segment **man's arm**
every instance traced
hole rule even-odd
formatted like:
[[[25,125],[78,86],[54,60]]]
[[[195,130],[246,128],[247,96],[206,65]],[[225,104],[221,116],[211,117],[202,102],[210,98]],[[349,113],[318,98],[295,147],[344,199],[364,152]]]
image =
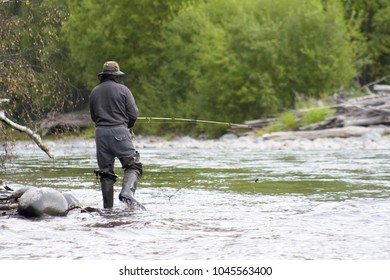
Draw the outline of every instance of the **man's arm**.
[[[126,111],[128,119],[128,127],[131,128],[133,127],[138,117],[138,113],[139,111],[137,106],[135,102],[134,96],[132,94],[130,90],[129,90],[127,95],[126,102]]]
[[[90,113],[92,121],[95,122],[96,118],[94,111],[94,108],[91,96],[90,97],[90,103],[89,101],[90,105]]]

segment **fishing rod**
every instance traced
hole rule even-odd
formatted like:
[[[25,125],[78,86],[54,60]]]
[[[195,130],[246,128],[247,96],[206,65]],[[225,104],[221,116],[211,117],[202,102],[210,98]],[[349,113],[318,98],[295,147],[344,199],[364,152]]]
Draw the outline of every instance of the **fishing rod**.
[[[204,124],[219,125],[223,125],[228,126],[232,128],[253,128],[253,126],[246,124],[241,124],[226,122],[213,121],[209,120],[193,119],[184,118],[166,117],[138,117],[138,120],[144,120],[148,122],[155,121],[153,120],[160,121],[167,121],[184,122],[188,122],[194,124]]]

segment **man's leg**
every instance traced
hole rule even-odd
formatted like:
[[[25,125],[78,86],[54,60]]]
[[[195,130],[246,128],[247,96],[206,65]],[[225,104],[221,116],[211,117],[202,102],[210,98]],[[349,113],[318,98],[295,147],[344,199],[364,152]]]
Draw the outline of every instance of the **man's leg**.
[[[103,208],[113,208],[114,185],[117,177],[114,172],[115,155],[111,152],[111,145],[110,141],[111,137],[111,131],[109,128],[101,127],[96,127],[96,135],[95,139],[96,143],[97,161],[98,161],[99,170],[95,171],[96,175],[99,175],[103,199]]]
[[[122,166],[124,170],[124,176],[123,180],[122,189],[119,195],[119,200],[126,203],[132,207],[138,207],[142,209],[145,209],[134,197],[135,192],[138,184],[138,182],[141,177],[143,172],[142,165],[139,161],[139,156],[138,151],[135,157],[126,157],[120,159]]]
[[[113,207],[114,186],[117,177],[112,170],[105,169],[101,169],[96,171],[97,175],[99,175],[100,179],[101,188],[103,199],[103,206],[105,209],[109,209]]]

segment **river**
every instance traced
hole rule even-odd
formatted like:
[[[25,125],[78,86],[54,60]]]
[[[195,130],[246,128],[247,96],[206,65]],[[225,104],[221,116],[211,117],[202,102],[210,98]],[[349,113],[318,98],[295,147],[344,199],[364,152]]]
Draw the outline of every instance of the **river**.
[[[364,143],[359,140],[340,143],[319,142],[299,142],[299,149],[290,142],[266,147],[264,142],[242,139],[214,141],[197,141],[188,138],[169,142],[154,140],[145,141],[141,138],[135,144],[140,153],[144,168],[144,175],[135,196],[146,207],[146,211],[129,211],[119,201],[120,179],[115,190],[115,205],[113,210],[100,213],[82,213],[77,209],[73,210],[65,217],[47,217],[32,219],[10,215],[0,216],[0,260],[64,259],[103,260],[137,259],[148,260],[171,260],[175,259],[200,260],[216,259],[221,260],[244,259],[293,260],[321,259],[344,260],[365,260],[390,259],[390,149],[385,148],[390,142],[388,138],[380,140],[382,147],[372,139],[359,146],[350,143]],[[1,173],[0,179],[11,188],[16,189],[25,185],[59,189],[72,194],[85,206],[102,208],[101,193],[93,171],[96,167],[94,139],[76,139],[65,141],[50,141],[49,145],[56,156],[55,160],[48,159],[46,155],[30,142],[17,142],[14,148],[15,157]],[[117,160],[116,172],[121,177],[122,173]]]

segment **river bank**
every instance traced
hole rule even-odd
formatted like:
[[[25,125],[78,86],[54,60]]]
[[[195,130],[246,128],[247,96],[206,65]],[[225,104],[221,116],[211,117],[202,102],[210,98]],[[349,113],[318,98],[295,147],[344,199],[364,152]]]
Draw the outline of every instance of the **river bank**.
[[[137,136],[134,140],[135,147],[140,150],[145,149],[161,148],[170,149],[187,149],[185,148],[198,149],[239,150],[239,149],[259,151],[286,150],[298,150],[302,151],[317,150],[376,150],[389,149],[390,145],[390,135],[383,135],[373,130],[371,130],[359,137],[351,137],[343,138],[339,137],[327,138],[318,138],[314,139],[300,138],[284,140],[272,139],[252,133],[246,135],[240,136],[233,134],[226,134],[217,139],[200,140],[187,136],[176,137],[168,141],[162,137],[154,136]],[[44,140],[44,142],[52,151],[56,156],[58,147],[61,147],[60,151],[68,151],[78,149],[85,151],[94,152],[95,146],[94,138],[74,138],[76,139],[58,140]],[[12,150],[17,154],[24,152],[35,146],[38,149],[34,142],[28,140],[24,141],[16,141]]]
[[[218,139],[208,140],[200,140],[189,137],[178,137],[170,141],[166,141],[157,137],[138,137],[135,141],[136,146],[148,148],[148,147],[185,148],[220,149],[232,149],[275,150],[333,150],[356,149],[388,149],[390,146],[390,135],[382,135],[374,131],[371,131],[359,137],[352,137],[342,138],[338,137],[332,138],[319,138],[313,139],[301,138],[280,140],[276,139],[268,139],[262,136],[257,136],[254,134],[250,134],[242,136],[238,136],[234,134],[226,134]]]

